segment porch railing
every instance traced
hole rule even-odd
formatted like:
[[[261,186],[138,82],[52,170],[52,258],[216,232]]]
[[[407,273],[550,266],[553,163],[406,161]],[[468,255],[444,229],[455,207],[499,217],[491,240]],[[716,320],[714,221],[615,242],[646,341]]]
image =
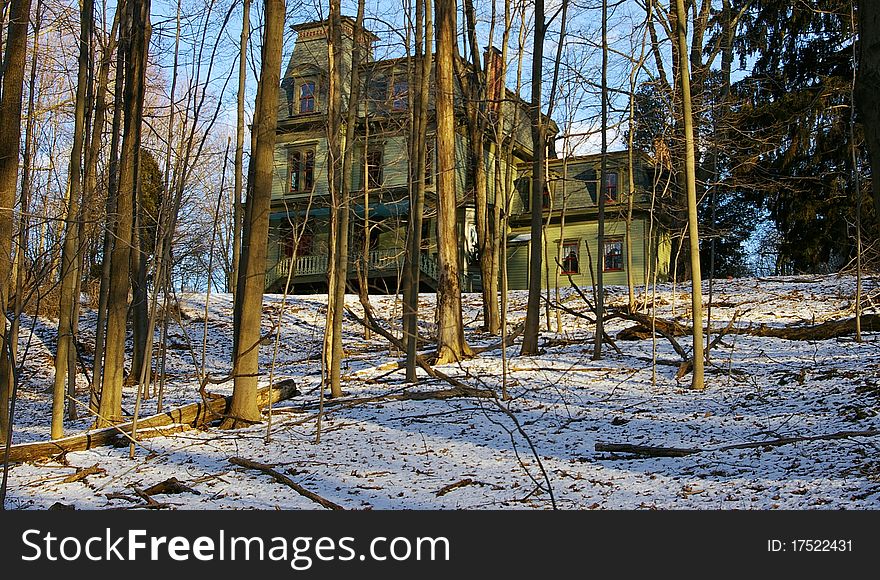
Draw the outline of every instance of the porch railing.
[[[291,258],[283,258],[266,271],[266,286],[270,285],[282,278],[287,276],[292,265],[294,265],[294,277],[318,275],[326,274],[328,266],[328,255],[311,255],[297,256],[295,261]],[[403,251],[399,249],[370,250],[369,257],[369,272],[386,272],[399,270],[403,265]],[[420,271],[432,280],[437,280],[438,272],[437,262],[435,258],[423,253],[420,257]],[[350,271],[355,272],[358,264],[362,259],[362,254],[350,255]]]

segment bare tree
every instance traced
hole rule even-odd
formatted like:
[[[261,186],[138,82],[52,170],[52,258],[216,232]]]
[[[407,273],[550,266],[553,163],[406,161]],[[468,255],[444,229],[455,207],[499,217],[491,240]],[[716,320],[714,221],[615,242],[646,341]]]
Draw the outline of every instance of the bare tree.
[[[247,49],[249,40],[250,24],[250,6],[251,0],[243,0],[242,28],[240,42],[238,81],[236,138],[234,169],[232,242],[232,262],[231,275],[228,284],[230,290],[234,292],[239,269],[241,242],[241,201],[243,189],[243,157],[245,122],[244,110],[247,69]]]
[[[410,174],[414,187],[412,191],[410,217],[407,230],[407,249],[405,254],[404,277],[403,331],[406,347],[406,380],[413,383],[416,379],[416,361],[418,342],[418,299],[419,295],[423,216],[425,204],[427,153],[427,126],[432,60],[433,24],[431,0],[416,0],[415,61],[415,76],[418,88],[418,98],[414,99],[414,123],[410,159],[415,160],[410,165]]]
[[[83,0],[81,14],[79,52],[73,138],[68,175],[68,202],[64,243],[62,253],[62,273],[60,297],[52,413],[51,435],[53,439],[63,437],[63,416],[65,401],[65,379],[68,372],[72,374],[71,380],[75,379],[76,369],[75,358],[70,351],[75,348],[79,296],[78,291],[82,260],[80,232],[82,218],[81,213],[83,144],[86,130],[86,108],[91,105],[86,102],[89,82],[90,47],[94,4],[93,0]]]
[[[122,389],[124,378],[125,336],[130,280],[128,276],[131,251],[133,218],[138,180],[138,168],[141,144],[146,65],[150,32],[150,0],[131,0],[125,4],[125,17],[122,29],[121,49],[125,51],[125,80],[123,92],[123,106],[126,112],[124,120],[115,217],[115,239],[111,256],[112,264],[108,300],[106,348],[98,422],[98,426],[102,427],[121,420]]]
[[[542,199],[545,186],[546,127],[541,115],[542,97],[543,61],[543,46],[547,29],[545,18],[544,0],[535,0],[534,13],[534,30],[530,112],[533,155],[530,204],[531,226],[527,312],[521,352],[522,355],[535,355],[538,351],[539,322],[540,314],[542,251],[543,244]]]
[[[685,152],[685,180],[688,208],[688,223],[691,265],[693,340],[693,367],[691,388],[699,390],[704,389],[704,353],[702,319],[702,298],[696,184],[696,168],[694,148],[694,132],[689,62],[684,56],[687,45],[686,32],[686,14],[683,0],[676,0],[676,29],[680,53],[679,58],[679,81],[682,97],[682,106]]]
[[[238,291],[235,296],[237,339],[234,351],[233,373],[235,384],[232,398],[223,427],[233,428],[259,421],[260,417],[256,396],[259,372],[260,325],[266,265],[270,202],[274,167],[274,149],[277,119],[277,109],[285,10],[285,0],[264,0],[265,29],[261,57],[261,67],[254,121],[256,143],[251,160],[250,174],[241,253],[239,266]]]
[[[13,383],[12,370],[13,362],[6,356],[10,348],[7,344],[7,320],[5,314],[8,304],[8,290],[12,267],[12,236],[14,215],[13,210],[17,190],[19,161],[24,73],[31,0],[11,0],[9,8],[9,22],[6,37],[6,49],[4,57],[5,68],[2,79],[2,94],[0,98],[0,231],[5,232],[0,238],[0,315],[0,364],[0,437],[0,441],[5,441],[9,419],[9,407]]]
[[[464,337],[461,304],[461,286],[459,272],[459,250],[456,229],[455,142],[453,60],[456,55],[455,45],[457,0],[440,0],[435,3],[436,40],[435,101],[437,136],[436,152],[437,158],[437,178],[438,220],[437,231],[439,280],[437,298],[438,318],[438,364],[453,362],[474,355]]]

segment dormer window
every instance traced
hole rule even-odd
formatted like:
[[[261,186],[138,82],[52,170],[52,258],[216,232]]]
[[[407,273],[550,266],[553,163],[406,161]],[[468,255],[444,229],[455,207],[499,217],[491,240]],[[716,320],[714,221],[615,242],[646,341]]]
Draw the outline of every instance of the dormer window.
[[[605,187],[604,185],[605,201],[614,203],[618,201],[618,172],[607,172],[605,176]]]
[[[302,114],[311,113],[315,112],[316,105],[315,98],[315,81],[308,81],[300,84],[299,99],[299,113]]]

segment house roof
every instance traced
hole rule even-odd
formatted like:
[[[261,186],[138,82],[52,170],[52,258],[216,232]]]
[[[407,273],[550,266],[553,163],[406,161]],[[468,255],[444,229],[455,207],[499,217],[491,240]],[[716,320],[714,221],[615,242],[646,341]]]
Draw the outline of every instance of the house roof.
[[[315,29],[321,29],[325,30],[329,23],[329,19],[320,20],[305,22],[292,25],[291,29],[301,35],[306,32]],[[355,18],[342,14],[341,19],[344,25],[347,24],[353,29],[357,26],[357,22]],[[371,42],[378,40],[380,38],[362,25],[361,32]],[[321,37],[321,32],[315,30],[314,37]]]

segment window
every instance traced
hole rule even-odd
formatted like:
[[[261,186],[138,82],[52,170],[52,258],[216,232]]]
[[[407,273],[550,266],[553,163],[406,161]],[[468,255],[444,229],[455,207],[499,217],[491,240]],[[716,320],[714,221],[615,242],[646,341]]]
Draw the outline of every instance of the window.
[[[383,79],[378,79],[372,78],[367,81],[367,86],[366,95],[368,100],[380,103],[385,101],[387,94],[387,81]]]
[[[575,274],[579,273],[579,251],[580,243],[579,239],[574,241],[567,241],[563,243],[562,274]]]
[[[315,112],[315,82],[309,81],[300,85],[299,106],[299,110],[300,114]]]
[[[315,153],[311,148],[306,150],[294,150],[289,153],[288,166],[288,171],[289,193],[306,193],[311,191],[314,184],[314,163]]]
[[[604,240],[603,257],[603,272],[621,271],[624,269],[623,258],[623,240],[619,238],[609,239]]]
[[[313,254],[314,246],[314,234],[313,229],[309,223],[304,226],[298,225],[294,228],[285,228],[283,236],[283,244],[284,254],[286,258],[290,258],[294,256],[294,249],[296,257],[311,255]]]
[[[605,200],[608,202],[616,202],[618,199],[618,176],[617,172],[606,172],[604,189],[605,195]]]
[[[398,80],[393,83],[391,97],[392,110],[397,111],[408,110],[408,81],[404,80]]]
[[[524,177],[516,179],[514,183],[515,188],[519,195],[524,212],[528,210],[530,206],[529,204],[530,192],[530,178]]]
[[[382,187],[383,179],[383,154],[381,149],[368,149],[366,156],[366,166],[367,184],[369,188],[378,188]]]
[[[542,201],[542,209],[549,210],[551,205],[551,196],[549,186],[545,183],[543,188]]]

